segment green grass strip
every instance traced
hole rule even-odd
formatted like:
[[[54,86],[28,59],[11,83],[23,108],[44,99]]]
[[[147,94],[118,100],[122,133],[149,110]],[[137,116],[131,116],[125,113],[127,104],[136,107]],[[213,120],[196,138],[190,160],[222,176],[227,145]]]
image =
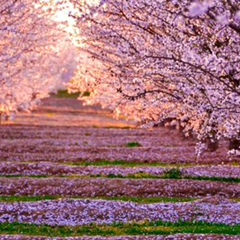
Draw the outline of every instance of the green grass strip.
[[[66,90],[61,90],[59,91],[55,94],[54,95],[55,97],[60,98],[77,99],[81,93],[80,92],[72,93],[68,93],[68,91]],[[86,92],[82,95],[85,96],[90,96],[90,93],[88,92]]]
[[[125,179],[134,180],[149,180],[147,179],[156,180],[186,180],[199,181],[214,182],[231,183],[233,184],[240,183],[240,178],[228,178],[208,177],[196,177],[177,175],[172,175],[167,172],[161,176],[155,176],[150,174],[144,173],[139,173],[131,175],[125,176],[119,174],[99,175],[92,175],[86,176],[76,175],[68,176],[62,175],[64,176],[60,176],[48,175],[50,176],[44,175],[31,175],[27,176],[21,175],[0,175],[0,178],[10,178],[14,179],[21,178],[25,178],[44,179],[51,179],[55,178],[57,179],[61,178],[66,179],[83,179],[98,178],[107,179],[105,178],[114,179],[118,179],[127,180]]]
[[[218,182],[233,183],[240,183],[240,179],[238,178],[225,178],[209,177],[186,177],[182,179],[196,180],[199,181],[213,181]]]
[[[126,147],[131,148],[135,148],[143,146],[138,142],[130,142],[126,144]]]
[[[72,94],[68,93],[68,91],[66,90],[61,90],[59,91],[55,94],[54,95],[55,97],[60,98],[76,99],[78,98],[80,94],[79,92],[75,93],[70,93]]]
[[[103,160],[105,159],[94,161],[88,161],[87,159],[83,159],[77,162],[72,162],[58,163],[59,165],[74,166],[101,166],[105,167],[106,166],[111,166],[130,167],[159,167],[173,169],[171,168],[177,169],[181,169],[199,166],[200,167],[208,166],[210,167],[214,165],[210,164],[206,164],[186,163],[173,163],[147,162],[131,162],[124,160],[116,160],[112,161],[108,160]],[[240,167],[240,163],[233,163],[231,164],[226,164],[226,166]],[[24,163],[28,163],[30,162],[26,162]]]
[[[83,200],[87,199],[94,200],[100,200],[117,201],[121,201],[132,202],[140,204],[165,203],[171,203],[190,202],[194,201],[197,199],[187,198],[177,198],[157,197],[151,198],[131,197],[110,197],[90,198],[84,198],[72,197],[70,198],[65,198],[66,199]],[[49,200],[64,200],[64,198],[56,197],[49,196],[43,197],[22,196],[0,196],[0,202],[6,203],[23,202],[33,202]]]
[[[192,202],[196,200],[197,199],[189,198],[176,198],[158,197],[150,198],[132,197],[115,197],[111,198],[101,198],[103,199],[110,200],[121,201],[125,201],[134,202],[140,204],[145,204],[162,203],[175,203],[188,202]]]
[[[31,195],[31,197],[27,196],[0,196],[0,202],[6,203],[23,202],[33,202],[49,200],[54,200],[59,199],[59,197],[45,196],[41,197],[41,196],[32,197]]]
[[[90,162],[86,161],[74,162],[65,163],[63,164],[69,166],[73,166],[80,167],[78,166],[87,167],[89,166],[94,167],[116,167],[114,166],[123,167],[134,167],[157,166],[163,166],[160,164],[161,165],[153,164],[147,164],[141,163],[129,162],[118,160],[120,161],[102,161]]]
[[[21,233],[23,235],[35,236],[58,237],[74,237],[86,235],[90,236],[94,236],[98,235],[103,236],[145,235],[169,235],[181,233],[184,234],[207,234],[236,235],[240,235],[240,225],[235,226],[231,226],[220,224],[212,224],[199,222],[195,223],[182,222],[176,223],[152,222],[151,223],[147,222],[147,223],[118,224],[110,225],[93,225],[73,227],[53,227],[45,225],[24,224],[20,223],[8,223],[0,224],[0,234],[10,234],[12,235]]]

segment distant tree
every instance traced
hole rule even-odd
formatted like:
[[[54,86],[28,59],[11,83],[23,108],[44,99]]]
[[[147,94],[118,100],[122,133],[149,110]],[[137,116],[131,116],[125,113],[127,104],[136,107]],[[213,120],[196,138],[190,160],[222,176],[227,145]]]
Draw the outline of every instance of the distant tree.
[[[54,91],[61,83],[61,76],[70,62],[74,62],[74,60],[69,58],[68,53],[73,49],[68,35],[64,30],[64,25],[54,21],[54,17],[60,6],[56,5],[53,1],[12,0],[2,0],[0,4],[0,115],[8,115],[20,110],[29,110],[39,102],[39,100],[47,96],[49,92]],[[71,49],[68,52],[67,48]]]
[[[179,0],[107,0],[91,6],[85,2],[72,0],[78,10],[72,17],[76,19],[80,33],[79,39],[80,63],[77,75],[69,86],[69,91],[91,92],[90,98],[81,97],[89,104],[99,103],[114,110],[116,114],[121,113],[133,117],[146,124],[155,124],[170,118],[175,119],[186,135],[195,134],[201,143],[198,149],[200,154],[202,148],[202,143],[208,139],[215,141],[223,137],[230,139],[240,140],[240,27],[240,12],[238,0],[205,0],[201,1]],[[237,153],[237,146],[232,152]]]

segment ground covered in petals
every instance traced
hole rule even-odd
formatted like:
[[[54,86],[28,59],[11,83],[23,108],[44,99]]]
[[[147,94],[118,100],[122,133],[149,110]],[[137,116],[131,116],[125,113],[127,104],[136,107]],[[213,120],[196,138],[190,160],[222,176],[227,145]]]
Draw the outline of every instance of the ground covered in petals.
[[[45,101],[44,105],[30,114],[25,113],[19,116],[14,123],[4,123],[0,128],[0,239],[33,239],[38,240],[57,239],[110,240],[129,239],[149,240],[172,239],[240,239],[240,161],[236,158],[228,158],[225,153],[228,144],[222,140],[219,149],[215,152],[206,152],[197,160],[195,156],[195,142],[191,139],[184,138],[175,130],[162,128],[146,129],[138,129],[133,121],[127,122],[123,119],[119,121],[113,120],[110,112],[102,110],[98,107],[94,108],[79,106],[77,100],[52,98]]]

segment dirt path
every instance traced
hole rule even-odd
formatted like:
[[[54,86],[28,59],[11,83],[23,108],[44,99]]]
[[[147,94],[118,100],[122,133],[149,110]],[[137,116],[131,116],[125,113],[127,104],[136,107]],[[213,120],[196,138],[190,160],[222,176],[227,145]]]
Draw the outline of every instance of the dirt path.
[[[41,105],[36,108],[31,112],[27,113],[20,113],[15,117],[13,121],[3,122],[3,124],[25,125],[46,126],[67,126],[90,127],[135,127],[136,123],[133,121],[127,121],[122,117],[118,120],[114,119],[114,115],[111,111],[103,109],[99,106],[84,106],[80,101],[76,99],[58,98],[53,96],[43,100]]]

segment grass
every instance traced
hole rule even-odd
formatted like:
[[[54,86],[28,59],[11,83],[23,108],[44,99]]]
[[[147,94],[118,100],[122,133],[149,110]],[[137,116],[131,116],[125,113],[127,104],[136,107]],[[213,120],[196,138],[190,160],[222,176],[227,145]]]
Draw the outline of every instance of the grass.
[[[163,203],[173,203],[188,202],[192,202],[196,200],[197,199],[189,198],[176,198],[158,197],[149,198],[135,197],[114,197],[110,198],[101,198],[103,199],[112,200],[121,201],[125,201],[134,202],[140,204],[146,204]]]
[[[159,162],[151,162],[153,163],[147,162],[133,162],[135,161],[130,162],[125,160],[113,160],[115,161],[101,159],[94,161],[88,161],[87,159],[83,159],[78,162],[71,162],[65,163],[62,165],[73,166],[112,166],[131,167],[153,167],[172,168],[178,168],[176,169],[184,168],[193,167],[197,164],[186,164],[178,163],[180,164],[174,163],[159,163],[160,161],[159,159]],[[200,164],[202,165],[197,165],[198,166],[212,166],[208,164]]]
[[[112,161],[104,160],[92,162],[84,160],[83,160],[79,162],[66,163],[63,165],[72,166],[88,166],[105,167],[115,166],[124,167],[128,167],[132,168],[137,167],[157,167],[168,168],[172,166],[177,166],[174,164],[165,164],[157,163],[133,162],[129,162],[122,160],[118,160]]]
[[[80,93],[70,93],[72,94],[68,93],[68,91],[66,90],[61,90],[59,91],[55,94],[54,95],[55,97],[60,98],[65,98],[76,99],[78,98]]]
[[[22,196],[0,196],[0,202],[8,203],[21,202],[34,202],[48,200],[54,200],[58,199],[58,197],[46,196],[41,196],[43,197],[39,196],[34,197]]]
[[[112,179],[116,178],[131,179],[140,179],[138,180],[143,179],[160,179],[163,177],[159,176],[155,176],[150,174],[144,173],[135,173],[137,174],[132,174],[125,176],[124,176],[120,174],[109,174],[105,176],[98,176],[96,177],[101,177],[114,178]],[[94,175],[93,177],[95,177]]]
[[[170,169],[165,173],[163,178],[168,179],[183,179],[182,173],[180,169],[176,168],[171,168],[173,169]]]
[[[175,180],[181,179],[190,180],[207,181],[225,182],[228,183],[240,183],[240,178],[232,178],[214,177],[198,177],[184,176],[179,168],[172,168],[165,173],[163,177],[165,179],[177,179]]]
[[[0,178],[31,178],[42,179],[51,178],[55,176],[47,175],[28,175],[24,176],[26,175],[22,175],[16,174],[18,175],[11,174],[13,175],[0,175]],[[59,177],[58,175],[57,177]]]
[[[240,183],[240,178],[226,178],[210,177],[187,177],[189,178],[184,178],[187,179],[193,180],[208,181],[224,182],[229,183]]]
[[[19,223],[8,223],[0,224],[0,234],[8,234],[12,235],[21,233],[22,235],[35,236],[60,237],[73,237],[86,235],[91,236],[105,236],[144,235],[168,235],[181,233],[184,234],[203,234],[240,235],[240,225],[235,226],[231,226],[220,224],[212,224],[200,222],[191,223],[189,222],[169,223],[159,222],[146,222],[144,223],[121,224],[117,223],[113,225],[94,225],[71,227],[55,227],[44,225],[25,224]]]
[[[30,175],[26,176],[22,175],[0,175],[0,178],[26,178],[45,179],[61,178],[66,179],[83,179],[98,178],[121,179],[127,179],[136,180],[147,179],[158,180],[162,179],[167,180],[182,180],[203,181],[219,182],[226,183],[231,183],[233,184],[240,183],[240,178],[232,178],[210,177],[199,177],[183,176],[180,170],[174,169],[170,169],[170,170],[165,173],[165,174],[157,176],[146,173],[140,173],[132,174],[125,176],[119,174],[97,175],[79,176],[81,175],[62,176],[48,175],[50,176],[44,175]]]
[[[71,198],[67,198],[65,199],[83,200],[87,199],[94,200],[100,200],[119,201],[132,202],[140,204],[144,204],[163,203],[171,203],[190,202],[191,202],[197,199],[187,198],[177,198],[157,197],[152,198],[136,197],[110,197],[90,198],[78,198],[73,197]],[[0,202],[8,203],[21,202],[33,202],[49,200],[63,200],[64,198],[55,197],[49,196],[43,197],[21,196],[0,196]]]
[[[59,91],[55,94],[54,95],[55,97],[60,98],[76,99],[78,98],[81,93],[80,92],[74,93],[68,93],[68,91],[66,90],[61,90]],[[85,96],[90,96],[90,93],[88,92],[86,92],[82,95]]]
[[[78,166],[95,166],[99,167],[103,166],[116,166],[129,167],[148,166],[145,164],[131,162],[127,162],[123,160],[117,160],[113,161],[101,160],[103,161],[90,162],[84,161],[80,162],[68,163],[65,165]],[[156,166],[158,165],[152,164],[147,165],[150,166]]]
[[[136,142],[130,142],[126,144],[126,147],[131,148],[135,148],[143,146],[139,143],[137,142]]]

